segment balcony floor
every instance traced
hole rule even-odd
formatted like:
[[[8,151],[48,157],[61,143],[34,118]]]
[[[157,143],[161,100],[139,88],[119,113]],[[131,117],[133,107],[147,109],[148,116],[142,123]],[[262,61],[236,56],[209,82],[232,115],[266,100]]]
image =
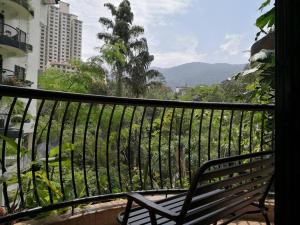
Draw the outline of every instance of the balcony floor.
[[[262,222],[248,221],[238,221],[236,222],[230,223],[230,225],[265,225],[267,224]],[[275,223],[271,223],[272,225]]]

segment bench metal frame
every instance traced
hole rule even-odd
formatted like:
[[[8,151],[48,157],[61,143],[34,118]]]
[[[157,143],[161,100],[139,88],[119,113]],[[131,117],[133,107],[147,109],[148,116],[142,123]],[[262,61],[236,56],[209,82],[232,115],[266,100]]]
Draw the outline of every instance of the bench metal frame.
[[[249,197],[248,199],[244,200],[247,188],[242,185],[244,189],[237,187],[238,193],[233,194],[234,201],[241,201],[240,205],[235,206],[236,210],[232,209],[232,205],[226,206],[219,204],[223,207],[218,208],[218,202],[209,213],[219,210],[221,208],[225,209],[222,215],[218,214],[214,217],[209,217],[208,219],[198,222],[189,221],[189,224],[216,224],[221,219],[226,219],[226,221],[221,224],[227,224],[247,214],[255,214],[262,213],[267,225],[270,225],[270,221],[268,217],[268,209],[265,204],[265,201],[274,179],[274,154],[271,150],[270,151],[262,152],[236,156],[213,160],[209,161],[199,168],[195,175],[190,188],[186,193],[177,195],[166,199],[155,202],[150,201],[143,196],[137,193],[131,193],[127,194],[128,201],[126,207],[125,212],[119,214],[118,221],[123,225],[127,224],[130,217],[131,212],[143,209],[148,211],[151,225],[156,225],[158,224],[156,215],[168,219],[177,225],[184,224],[185,220],[194,197],[206,192],[205,187],[198,187],[199,182],[215,178],[219,175],[227,175],[231,173],[236,173],[239,169],[250,170],[254,169],[253,164],[256,168],[260,168],[262,169],[245,175],[249,180],[251,173],[253,178],[258,178],[258,182],[264,179],[265,185],[261,186],[254,181],[250,186],[248,184],[248,189],[252,188],[255,189],[248,192],[249,193],[255,193],[256,197]],[[176,212],[159,204],[182,196],[186,196],[182,205],[181,210]],[[221,168],[221,165],[225,163],[231,164],[231,162],[239,162],[239,165],[234,165],[233,167]],[[238,212],[247,206],[253,206],[257,208],[257,210]],[[231,179],[238,183],[243,182],[243,175],[239,175],[238,177]],[[240,160],[250,160],[250,163],[242,164]],[[220,169],[213,171],[209,170],[213,167],[219,166]],[[139,208],[132,208],[134,202],[140,206]],[[253,158],[261,158],[256,161],[252,162]],[[213,201],[219,201],[216,197]],[[262,177],[267,173],[267,177]],[[208,188],[208,192],[213,190]],[[232,200],[231,197],[226,201]],[[269,158],[265,159],[263,158],[269,156]],[[226,183],[227,180],[221,182]],[[210,204],[212,202],[205,202]],[[230,218],[226,218],[230,215]]]

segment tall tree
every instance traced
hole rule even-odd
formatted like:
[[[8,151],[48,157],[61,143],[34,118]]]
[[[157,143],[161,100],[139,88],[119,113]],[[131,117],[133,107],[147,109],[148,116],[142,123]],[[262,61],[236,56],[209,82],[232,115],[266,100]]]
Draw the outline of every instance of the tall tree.
[[[144,97],[148,89],[152,87],[160,85],[164,82],[164,78],[162,74],[158,71],[153,69],[149,69],[151,64],[155,57],[149,53],[146,39],[142,39],[140,40],[142,48],[138,48],[135,50],[130,51],[129,64],[128,62],[127,69],[128,75],[125,79],[126,83],[128,86],[131,93],[134,97]]]
[[[137,48],[140,46],[140,42],[137,39],[138,36],[144,33],[144,28],[140,26],[136,26],[132,24],[134,17],[131,8],[130,2],[127,0],[123,0],[118,7],[114,6],[113,4],[109,3],[104,4],[110,11],[113,19],[102,17],[98,21],[103,25],[106,30],[105,32],[98,33],[98,38],[103,41],[107,44],[111,45],[115,45],[116,43],[120,43],[124,44],[126,51],[122,50],[121,53],[127,58],[127,53],[130,48]],[[116,95],[121,97],[123,87],[122,83],[124,75],[126,71],[126,65],[120,62],[116,62],[114,67],[116,68],[114,72],[117,85]]]
[[[157,84],[158,82],[161,83],[162,75],[157,71],[153,70],[149,70],[150,65],[154,58],[149,52],[146,38],[140,36],[144,34],[144,28],[133,24],[134,15],[131,9],[130,1],[124,0],[117,7],[110,3],[106,3],[105,6],[111,11],[112,19],[101,17],[98,21],[105,27],[106,31],[98,34],[98,38],[104,41],[105,45],[101,48],[103,57],[112,67],[112,74],[115,78],[116,82],[116,95],[120,97],[123,93],[123,83],[126,83],[129,88],[129,92],[136,97],[144,96],[148,86]]]

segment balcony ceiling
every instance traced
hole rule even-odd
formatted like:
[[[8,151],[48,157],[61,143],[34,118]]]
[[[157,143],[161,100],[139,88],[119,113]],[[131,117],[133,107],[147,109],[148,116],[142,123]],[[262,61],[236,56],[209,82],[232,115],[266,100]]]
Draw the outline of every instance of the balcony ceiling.
[[[22,0],[0,0],[1,7],[2,5],[4,9],[8,8],[11,10],[15,11],[15,13],[19,15],[21,18],[28,19],[32,19],[34,16],[34,12],[29,3],[28,2],[30,1]]]

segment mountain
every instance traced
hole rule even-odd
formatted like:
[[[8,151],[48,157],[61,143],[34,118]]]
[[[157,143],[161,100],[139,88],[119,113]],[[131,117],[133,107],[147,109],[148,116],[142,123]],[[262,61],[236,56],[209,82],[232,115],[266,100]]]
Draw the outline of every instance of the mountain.
[[[224,80],[241,71],[245,68],[246,64],[231,64],[221,63],[211,64],[199,62],[192,62],[194,63],[189,63],[169,68],[152,68],[161,72],[165,76],[168,87],[169,85],[173,89],[178,86],[194,86],[203,84],[204,85],[209,85],[218,83]]]

